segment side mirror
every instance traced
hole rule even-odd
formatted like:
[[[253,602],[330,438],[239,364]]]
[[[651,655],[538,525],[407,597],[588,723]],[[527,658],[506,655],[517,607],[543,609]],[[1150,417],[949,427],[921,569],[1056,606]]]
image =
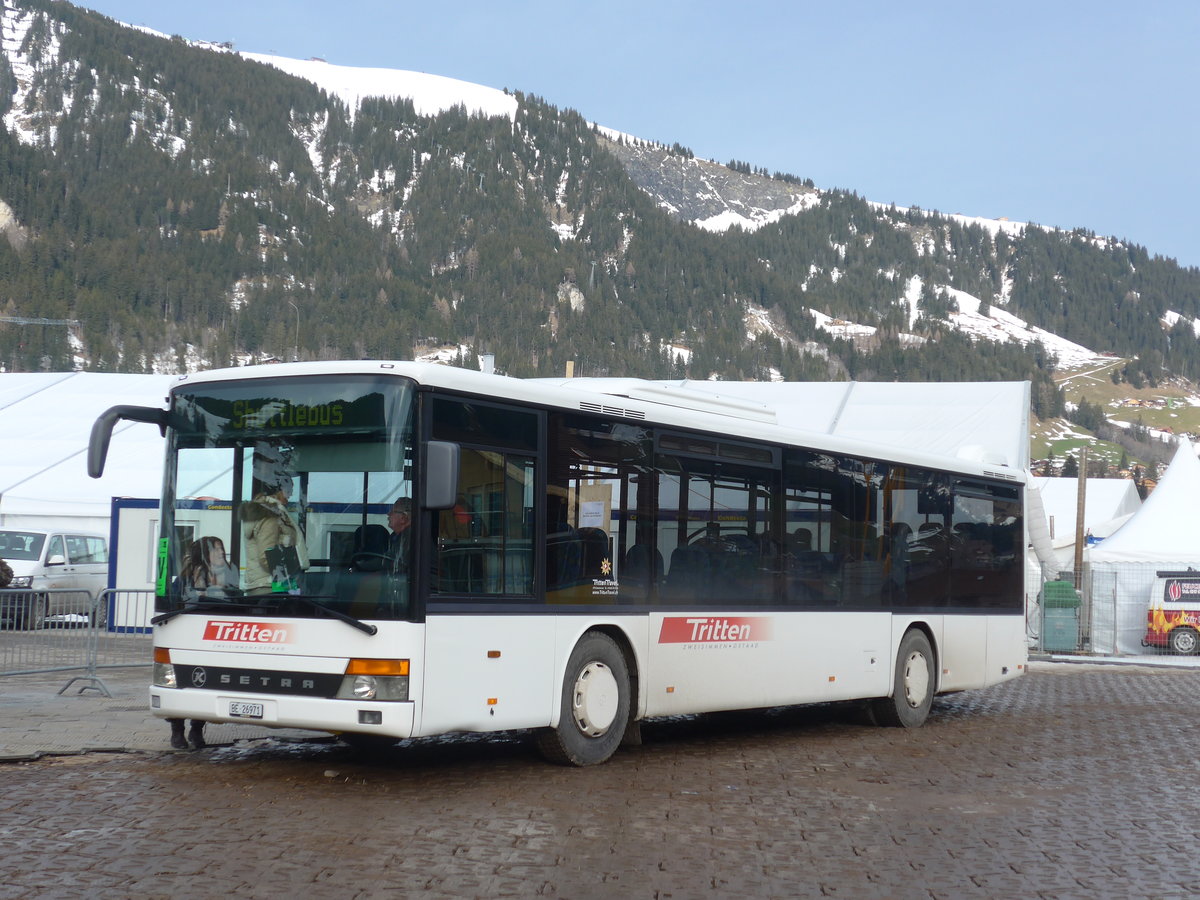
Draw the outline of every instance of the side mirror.
[[[46,562],[46,565],[51,566],[58,566],[65,565],[66,560],[64,556],[60,554],[56,554],[49,557]]]
[[[457,443],[438,441],[428,441],[425,446],[424,509],[448,509],[453,507],[458,491],[459,460],[460,448]]]
[[[89,477],[100,478],[103,473],[112,433],[117,422],[121,419],[150,423],[158,425],[161,433],[165,435],[168,411],[164,409],[123,405],[112,407],[100,415],[93,425],[89,442],[87,463]]]

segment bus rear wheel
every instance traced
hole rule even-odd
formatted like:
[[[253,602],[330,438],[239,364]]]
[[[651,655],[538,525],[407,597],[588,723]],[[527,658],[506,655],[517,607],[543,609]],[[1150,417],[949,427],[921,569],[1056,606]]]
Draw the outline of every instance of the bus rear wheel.
[[[630,717],[631,693],[628,668],[624,656],[614,640],[601,632],[588,632],[578,642],[569,659],[564,676],[558,726],[541,730],[537,736],[537,748],[548,761],[563,765],[586,766],[605,762],[614,753],[624,734]]]
[[[927,636],[919,629],[912,629],[905,634],[900,644],[897,655],[893,694],[889,697],[872,701],[870,708],[871,715],[876,724],[891,727],[920,727],[928,717],[936,687],[936,674],[933,651]]]

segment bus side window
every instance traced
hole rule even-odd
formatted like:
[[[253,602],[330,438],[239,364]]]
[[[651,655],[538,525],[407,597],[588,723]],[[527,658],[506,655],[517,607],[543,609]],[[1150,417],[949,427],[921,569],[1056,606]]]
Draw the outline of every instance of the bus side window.
[[[533,594],[534,493],[541,415],[528,409],[476,399],[435,397],[432,402],[432,438],[460,444],[458,494],[454,508],[439,512],[435,518],[433,591],[450,595]]]

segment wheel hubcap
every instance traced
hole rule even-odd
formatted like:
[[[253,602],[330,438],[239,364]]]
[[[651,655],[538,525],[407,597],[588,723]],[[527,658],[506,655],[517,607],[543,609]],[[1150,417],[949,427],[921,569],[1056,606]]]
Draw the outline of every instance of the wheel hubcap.
[[[575,682],[572,705],[575,722],[581,732],[590,737],[598,737],[607,732],[616,718],[619,696],[617,681],[609,667],[598,661],[593,661],[586,665],[580,672]]]
[[[906,659],[903,681],[906,701],[911,708],[918,708],[923,704],[928,696],[930,685],[929,672],[924,655],[918,652],[913,652]]]

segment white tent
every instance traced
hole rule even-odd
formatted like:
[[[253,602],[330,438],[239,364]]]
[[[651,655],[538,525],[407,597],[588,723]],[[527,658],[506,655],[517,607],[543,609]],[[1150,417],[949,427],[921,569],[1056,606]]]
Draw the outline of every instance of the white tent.
[[[174,376],[85,373],[1,373],[0,378],[0,526],[49,528],[62,527],[107,533],[113,496],[157,497],[161,489],[164,446],[156,426],[121,421],[115,430],[104,477],[91,480],[86,471],[87,446],[93,422],[108,407],[120,404],[164,407],[167,388]]]
[[[1113,534],[1140,509],[1142,502],[1135,483],[1130,479],[1087,478],[1084,485],[1084,527],[1086,532],[1099,539],[1107,538]],[[1076,517],[1079,493],[1079,478],[1038,478],[1032,480],[1040,493],[1048,524],[1053,548],[1058,562],[1056,572],[1073,571],[1076,537]]]
[[[1168,469],[1136,514],[1107,539],[1085,552],[1092,622],[1092,650],[1104,653],[1141,653],[1151,589],[1158,571],[1200,568],[1200,460],[1191,444],[1182,440]]]

